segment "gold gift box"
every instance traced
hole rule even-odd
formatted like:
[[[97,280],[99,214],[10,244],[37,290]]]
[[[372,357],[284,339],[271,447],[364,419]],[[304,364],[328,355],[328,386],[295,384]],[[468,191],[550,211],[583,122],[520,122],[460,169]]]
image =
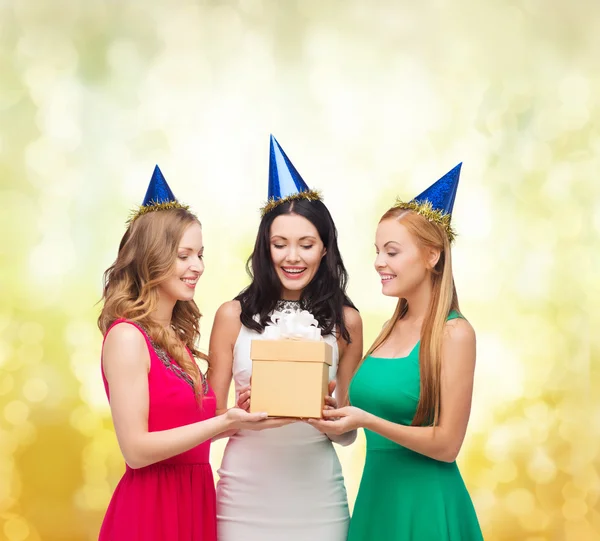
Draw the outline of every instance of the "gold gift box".
[[[323,341],[287,340],[251,340],[252,374],[250,412],[266,412],[272,417],[321,418],[325,398],[328,392],[329,368],[332,363],[332,346]]]

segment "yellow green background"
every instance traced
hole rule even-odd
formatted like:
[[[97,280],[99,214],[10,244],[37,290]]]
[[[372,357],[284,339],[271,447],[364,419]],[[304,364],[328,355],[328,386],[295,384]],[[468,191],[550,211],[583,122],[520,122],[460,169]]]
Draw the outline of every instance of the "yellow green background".
[[[95,539],[106,505],[123,469],[100,376],[100,334],[95,325],[103,271],[113,262],[129,209],[141,201],[155,163],[159,164],[176,195],[196,209],[204,225],[207,267],[196,298],[204,314],[201,346],[206,350],[214,311],[247,283],[243,264],[252,247],[267,186],[268,133],[274,133],[310,187],[321,189],[339,229],[341,249],[350,274],[350,293],[364,319],[367,346],[393,309],[393,299],[383,298],[373,266],[376,221],[397,196],[413,197],[458,162],[465,162],[453,217],[459,235],[454,252],[455,274],[461,307],[478,332],[478,361],[472,419],[459,461],[488,541],[591,541],[600,538],[600,391],[598,322],[600,203],[600,4],[596,1],[424,0],[416,3],[392,0],[84,1],[3,0],[0,4],[0,538],[9,541],[79,541]],[[351,503],[356,495],[364,457],[363,435],[351,448],[339,449]],[[212,452],[215,469],[221,460],[223,441]]]

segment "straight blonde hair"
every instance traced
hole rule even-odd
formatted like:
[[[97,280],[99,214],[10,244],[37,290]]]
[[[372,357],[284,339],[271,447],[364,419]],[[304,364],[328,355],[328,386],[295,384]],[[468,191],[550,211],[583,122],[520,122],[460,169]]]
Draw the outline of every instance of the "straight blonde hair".
[[[430,248],[440,251],[439,260],[431,271],[432,291],[431,301],[421,329],[419,356],[420,378],[420,396],[416,412],[412,422],[412,426],[437,425],[440,413],[441,391],[441,355],[443,334],[448,315],[453,311],[459,311],[458,299],[453,277],[450,244],[448,237],[443,228],[411,210],[391,208],[382,217],[380,222],[393,219],[401,222],[414,237],[423,250]],[[407,299],[400,298],[393,314],[367,352],[365,358],[369,356],[389,338],[397,322],[404,317],[408,309]]]

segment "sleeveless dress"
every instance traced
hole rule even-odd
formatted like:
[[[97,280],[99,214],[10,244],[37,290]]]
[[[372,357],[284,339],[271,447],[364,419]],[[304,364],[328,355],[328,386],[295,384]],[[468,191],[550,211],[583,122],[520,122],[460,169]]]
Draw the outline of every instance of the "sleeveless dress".
[[[456,463],[447,463],[435,460],[401,446],[369,430],[365,430],[367,445],[366,460],[350,526],[348,541],[386,540],[417,541],[479,541],[483,539],[474,508]],[[367,357],[352,380],[349,391],[352,405],[395,423],[410,425],[415,414],[420,393],[419,356],[419,343],[408,356],[399,358]],[[452,312],[448,319],[460,317],[458,313]]]
[[[305,422],[300,421],[282,427],[260,431],[241,430],[229,439],[218,474],[220,478],[217,486],[218,541],[346,541],[349,518],[346,490],[338,457],[329,438]],[[233,375],[237,396],[240,388],[249,384],[252,368],[250,356],[250,341],[262,338],[261,334],[242,326],[234,348]],[[335,336],[323,337],[333,348],[333,360],[329,376],[331,381],[336,375],[339,355]],[[286,310],[297,310],[296,303],[286,303]],[[283,386],[294,382],[282,382]]]
[[[128,466],[113,495],[100,530],[99,541],[216,541],[216,510],[214,484],[209,458],[210,440],[181,454],[145,467],[133,469]],[[201,404],[197,402],[191,386],[186,380],[181,370],[163,351],[154,347],[151,340],[143,329],[130,321],[118,320],[110,327],[123,322],[136,326],[144,336],[150,355],[150,369],[148,375],[149,397],[148,430],[152,432],[169,429],[209,419],[215,415],[216,401],[214,393],[206,388]],[[107,396],[110,402],[108,383],[102,371]]]

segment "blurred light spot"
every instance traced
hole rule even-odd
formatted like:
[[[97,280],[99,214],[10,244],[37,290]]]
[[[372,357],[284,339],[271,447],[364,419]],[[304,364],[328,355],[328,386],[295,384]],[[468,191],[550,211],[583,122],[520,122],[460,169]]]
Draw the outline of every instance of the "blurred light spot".
[[[530,531],[542,531],[548,527],[551,521],[549,514],[544,512],[539,509],[533,509],[532,511],[526,514],[521,514],[519,518],[520,522],[524,528]]]
[[[518,472],[516,467],[514,463],[510,461],[504,460],[506,461],[499,462],[494,465],[493,471],[496,478],[500,483],[509,483],[514,480],[517,476]]]
[[[38,342],[42,340],[44,336],[45,332],[44,327],[40,323],[31,321],[32,322],[25,322],[20,326],[18,335],[20,340],[24,342]]]
[[[8,394],[12,390],[14,386],[14,377],[10,374],[6,374],[0,378],[0,396]],[[0,366],[2,363],[0,361]]]
[[[79,320],[72,320],[66,327],[64,334],[67,341],[71,346],[87,349],[97,342],[101,337],[99,334],[98,328],[93,323]]]
[[[588,507],[586,503],[583,499],[577,499],[573,498],[566,501],[563,506],[562,509],[563,516],[568,520],[580,520],[585,517],[585,516],[588,511]]]
[[[494,493],[494,491],[486,487],[478,490],[472,494],[475,505],[479,513],[484,513],[494,508],[495,505],[497,505],[497,498]]]
[[[23,387],[23,394],[28,401],[35,402],[39,402],[43,401],[46,397],[48,393],[48,385],[43,379],[39,378],[34,378],[27,380]]]
[[[563,103],[585,103],[589,100],[590,94],[590,87],[588,79],[584,76],[578,73],[573,73],[564,78],[560,83],[558,87],[558,92]]]
[[[590,112],[586,106],[581,104],[573,104],[569,106],[564,106],[558,110],[557,114],[560,120],[563,130],[570,131],[576,131],[582,129],[587,124],[590,119]]]
[[[108,482],[103,482],[96,484],[86,484],[75,496],[75,502],[78,507],[86,510],[105,511],[107,502],[110,498],[112,490]]]
[[[23,402],[14,400],[10,402],[5,406],[4,411],[4,416],[6,420],[10,423],[14,425],[19,425],[23,423],[27,420],[29,413],[29,406]]]
[[[34,279],[37,284],[43,284],[69,274],[73,267],[75,260],[75,252],[72,240],[61,234],[52,234],[48,232],[37,246],[32,249],[29,255],[29,274]],[[60,257],[55,256],[60,252]]]
[[[484,239],[488,238],[491,231],[494,216],[490,198],[490,192],[479,187],[475,187],[466,194],[463,203],[467,212],[460,216],[460,223],[461,229],[469,238]]]
[[[526,254],[523,258],[519,280],[516,284],[516,288],[523,297],[529,299],[540,299],[547,296],[550,285],[550,280],[553,275],[552,268],[555,263],[555,255],[553,251],[539,247]]]
[[[22,518],[17,516],[13,516],[6,521],[4,525],[4,532],[8,541],[25,541],[30,533],[30,529],[28,523]]]
[[[504,500],[506,508],[512,513],[516,515],[526,515],[531,513],[535,508],[535,500],[531,492],[523,488],[519,488],[509,493]]]
[[[536,483],[543,484],[550,482],[555,477],[557,469],[553,461],[543,449],[539,448],[535,450],[535,451],[527,466],[527,471],[530,478]]]
[[[263,4],[262,0],[238,0],[238,4],[241,10],[247,13],[250,13],[254,15],[258,15],[262,13],[263,9]],[[307,3],[300,2],[298,8]]]
[[[83,434],[92,437],[102,428],[102,420],[98,415],[85,406],[79,406],[70,414],[70,424],[77,430]]]
[[[13,433],[18,442],[19,446],[25,446],[30,445],[36,441],[37,437],[37,430],[35,425],[31,422],[27,421],[22,423],[18,425],[13,429]]]
[[[22,364],[29,365],[33,365],[37,364],[41,362],[43,358],[44,351],[43,347],[39,344],[33,343],[27,343],[19,347],[16,351],[16,359]]]

